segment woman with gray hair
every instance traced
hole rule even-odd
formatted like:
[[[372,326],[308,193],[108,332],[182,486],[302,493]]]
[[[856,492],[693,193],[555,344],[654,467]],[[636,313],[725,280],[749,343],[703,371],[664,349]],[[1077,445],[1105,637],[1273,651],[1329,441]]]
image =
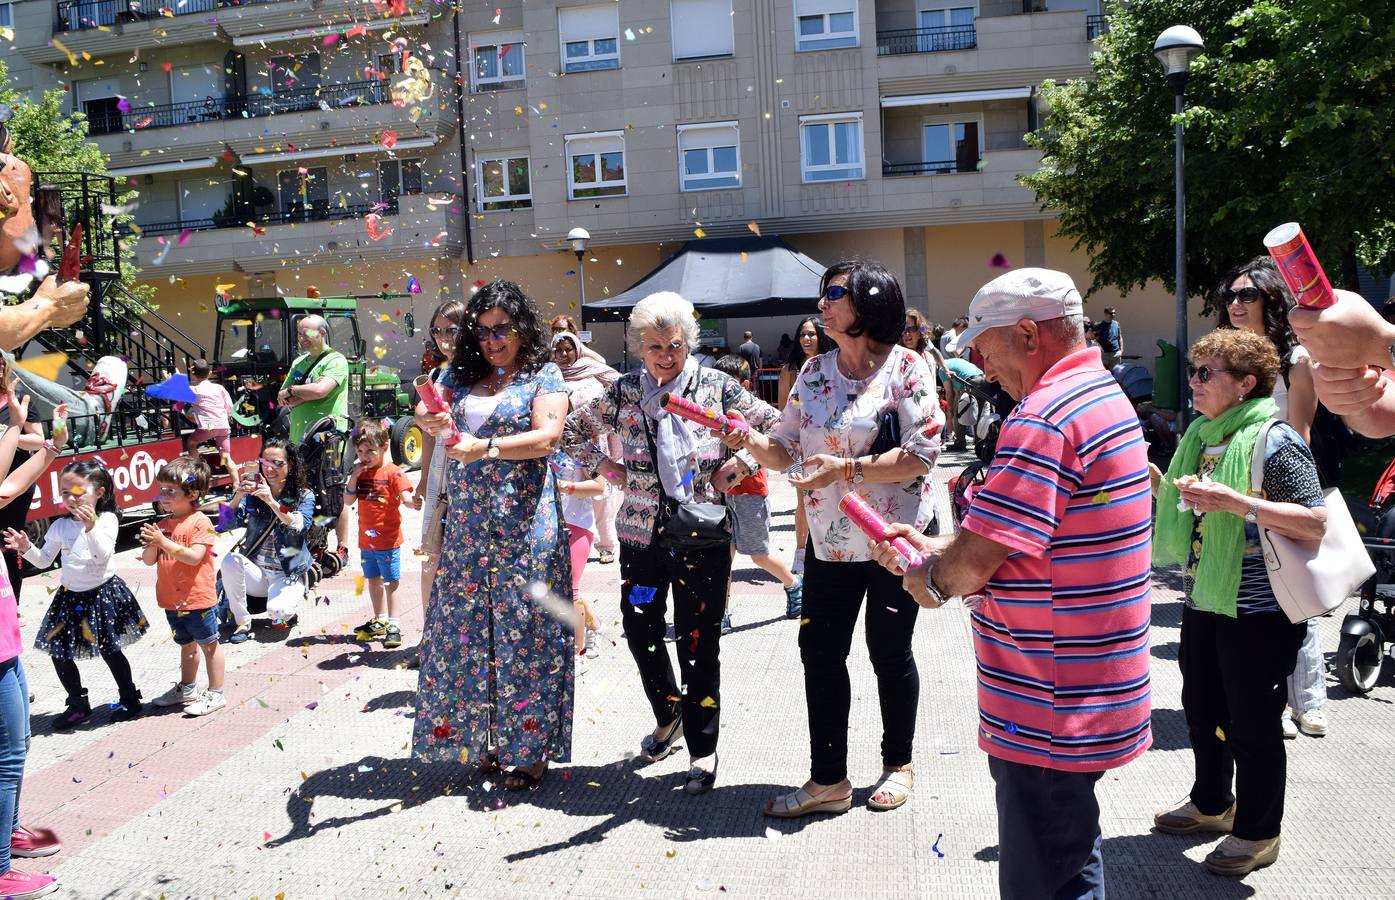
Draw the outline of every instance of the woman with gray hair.
[[[563,438],[569,452],[584,465],[617,477],[595,445],[606,433],[620,436],[626,495],[617,517],[622,585],[621,609],[626,638],[656,720],[656,729],[641,741],[641,752],[653,762],[671,755],[686,732],[691,763],[684,788],[690,794],[706,793],[715,784],[720,703],[718,642],[731,562],[729,544],[706,530],[700,535],[673,526],[688,514],[722,504],[731,469],[721,467],[725,451],[715,432],[664,411],[659,402],[667,392],[719,413],[739,413],[753,428],[768,428],[779,416],[773,408],[754,397],[726,374],[700,366],[688,355],[697,346],[698,332],[693,306],[676,293],[664,292],[645,297],[633,308],[628,329],[630,344],[643,366],[620,377],[599,396],[577,407],[568,418]],[[663,640],[667,599],[672,590],[679,665],[685,690],[680,690]]]

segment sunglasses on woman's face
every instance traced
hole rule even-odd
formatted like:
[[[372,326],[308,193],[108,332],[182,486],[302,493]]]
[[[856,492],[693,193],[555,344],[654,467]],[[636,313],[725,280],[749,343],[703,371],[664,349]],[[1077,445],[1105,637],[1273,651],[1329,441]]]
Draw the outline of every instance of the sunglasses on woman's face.
[[[480,342],[488,340],[501,341],[512,339],[518,332],[512,323],[505,323],[493,327],[481,325],[476,325],[473,330],[476,337]]]
[[[845,285],[829,285],[825,291],[824,296],[831,301],[837,301],[850,293]]]
[[[903,329],[903,334],[912,334],[910,333],[918,334],[922,331],[919,325],[907,323]]]
[[[1247,304],[1253,304],[1262,298],[1261,290],[1251,286],[1238,289],[1226,289],[1222,295],[1223,301],[1226,306],[1237,302]]]
[[[442,337],[444,336],[457,337],[461,330],[460,326],[449,326],[444,328],[438,327],[432,327],[430,331],[431,337]]]
[[[267,466],[276,469],[286,468],[289,463],[285,460],[275,460],[262,457],[258,459],[262,466]]]
[[[1218,373],[1228,373],[1240,375],[1249,374],[1238,370],[1217,367],[1197,366],[1187,364],[1186,370],[1189,381],[1194,379],[1203,384],[1208,384]]]

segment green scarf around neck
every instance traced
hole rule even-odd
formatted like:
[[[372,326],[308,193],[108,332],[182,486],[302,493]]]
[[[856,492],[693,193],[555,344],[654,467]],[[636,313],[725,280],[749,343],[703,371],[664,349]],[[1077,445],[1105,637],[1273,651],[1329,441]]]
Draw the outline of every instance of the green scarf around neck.
[[[1198,417],[1181,438],[1168,470],[1159,487],[1152,559],[1158,566],[1188,562],[1195,519],[1193,511],[1178,509],[1180,494],[1174,480],[1197,473],[1203,448],[1229,442],[1210,478],[1247,496],[1250,492],[1251,461],[1260,426],[1278,413],[1277,406],[1269,396],[1243,402],[1213,419]],[[1202,523],[1203,538],[1191,599],[1199,609],[1235,618],[1241,563],[1245,543],[1244,518],[1227,512],[1205,513]]]

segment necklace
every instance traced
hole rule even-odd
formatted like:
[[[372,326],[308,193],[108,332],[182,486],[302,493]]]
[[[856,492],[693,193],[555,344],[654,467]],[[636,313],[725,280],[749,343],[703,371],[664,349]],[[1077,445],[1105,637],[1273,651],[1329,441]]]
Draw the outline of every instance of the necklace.
[[[501,369],[496,369],[494,373],[487,382],[491,394],[497,394],[506,383],[512,379],[514,373]]]
[[[839,374],[844,378],[852,383],[852,390],[846,391],[846,399],[850,402],[856,400],[867,380],[871,378],[890,354],[890,350],[883,354],[869,353],[866,364],[869,371],[864,376],[857,373],[849,374],[845,366],[844,354],[840,350],[836,359],[836,367]]]

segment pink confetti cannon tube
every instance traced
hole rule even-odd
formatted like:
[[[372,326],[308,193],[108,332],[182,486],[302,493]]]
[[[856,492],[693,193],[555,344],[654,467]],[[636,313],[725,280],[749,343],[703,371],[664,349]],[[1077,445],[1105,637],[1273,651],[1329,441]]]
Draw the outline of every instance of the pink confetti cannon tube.
[[[868,538],[874,541],[886,540],[888,526],[886,522],[861,495],[854,492],[845,495],[839,502],[839,508]],[[925,563],[924,557],[904,537],[897,537],[891,540],[891,545],[909,568],[919,567]]]
[[[685,398],[666,393],[660,399],[661,407],[668,412],[727,435],[736,431],[749,431],[749,425],[742,420],[719,413]]]
[[[1298,223],[1291,222],[1280,225],[1269,232],[1263,240],[1281,275],[1300,306],[1310,309],[1325,309],[1336,303],[1336,296],[1326,275]]]
[[[441,396],[437,387],[429,375],[424,374],[415,378],[413,383],[421,400],[431,413],[450,413],[449,408]],[[452,431],[441,439],[446,447],[453,446],[463,440],[463,436],[452,424]]]

